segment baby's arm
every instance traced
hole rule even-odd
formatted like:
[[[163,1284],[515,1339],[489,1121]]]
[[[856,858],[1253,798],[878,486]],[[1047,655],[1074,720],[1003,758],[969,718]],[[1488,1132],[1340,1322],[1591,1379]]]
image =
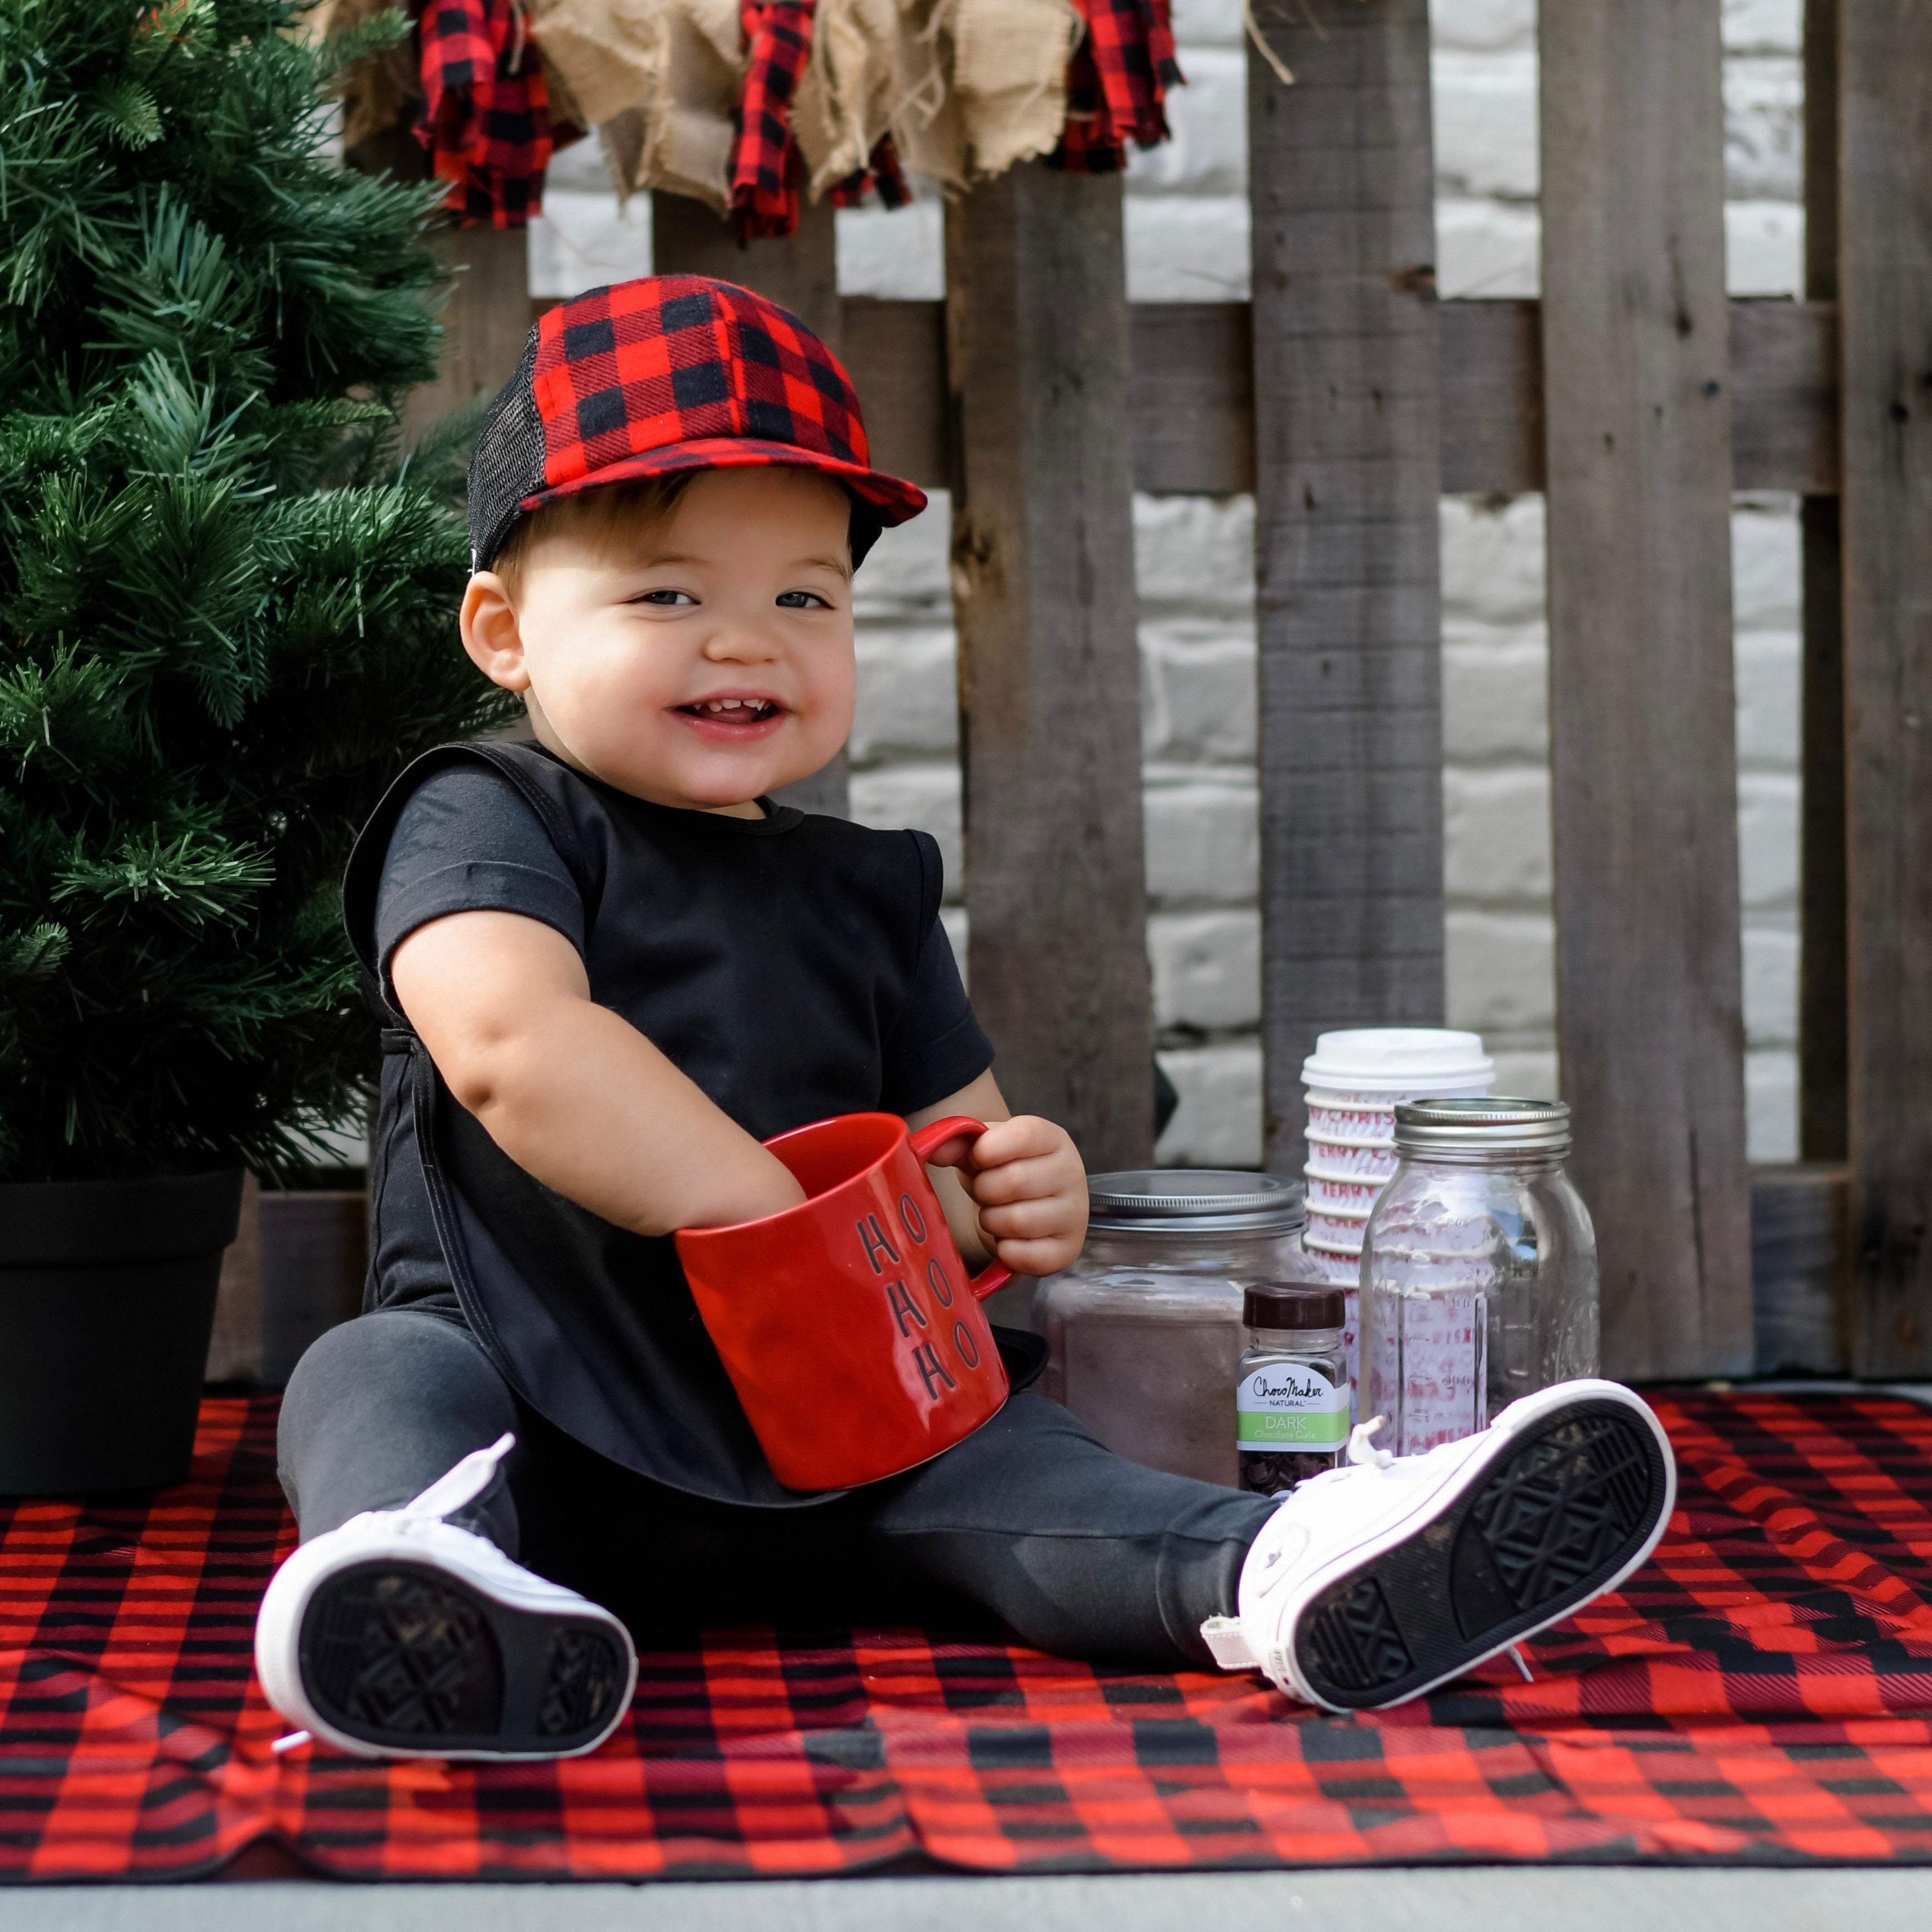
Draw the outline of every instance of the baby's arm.
[[[950,1156],[932,1178],[952,1232],[966,1258],[976,1267],[994,1247],[1000,1262],[1018,1274],[1040,1276],[1060,1270],[1078,1256],[1084,1240],[1088,1210],[1085,1174],[1078,1151],[1064,1128],[1036,1116],[1012,1117],[990,1070],[949,1098],[908,1117],[914,1129],[956,1114],[987,1122],[988,1131],[970,1146],[956,1142],[938,1150]]]
[[[736,1223],[780,1211],[806,1198],[790,1174],[625,1019],[592,1001],[584,962],[573,945],[548,925],[514,913],[476,910],[447,915],[416,928],[394,951],[389,970],[398,1000],[454,1095],[517,1163],[549,1187],[610,1221],[643,1234]]]

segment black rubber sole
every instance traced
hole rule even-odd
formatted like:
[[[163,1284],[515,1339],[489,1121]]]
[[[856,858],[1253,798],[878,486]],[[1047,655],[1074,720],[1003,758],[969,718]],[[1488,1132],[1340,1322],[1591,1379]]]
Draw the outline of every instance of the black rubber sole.
[[[1668,1486],[1664,1454],[1652,1431],[1624,1405],[1596,1399],[1562,1410],[1519,1439],[1441,1514],[1328,1587],[1300,1616],[1294,1642],[1297,1664],[1309,1685],[1328,1703],[1353,1709],[1396,1703],[1528,1631],[1556,1620],[1596,1595],[1641,1547],[1658,1522]]]
[[[440,1569],[387,1560],[350,1567],[317,1588],[304,1612],[298,1647],[303,1686],[318,1713],[339,1732],[370,1744],[435,1751],[560,1754],[590,1744],[610,1724],[627,1685],[628,1664],[620,1644],[605,1628],[583,1620],[517,1611],[467,1589]]]

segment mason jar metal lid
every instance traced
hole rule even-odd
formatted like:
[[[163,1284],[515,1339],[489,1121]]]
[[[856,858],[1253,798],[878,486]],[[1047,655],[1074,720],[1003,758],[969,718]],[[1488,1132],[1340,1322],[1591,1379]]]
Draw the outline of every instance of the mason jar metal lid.
[[[1571,1144],[1569,1107],[1564,1102],[1505,1096],[1427,1100],[1400,1105],[1395,1111],[1395,1145],[1397,1154],[1532,1152],[1555,1155],[1568,1152]]]
[[[1305,1190],[1302,1182],[1273,1174],[1238,1171],[1168,1169],[1122,1172],[1089,1176],[1090,1226],[1103,1230],[1155,1232],[1292,1232],[1306,1222]]]
[[[1244,1292],[1244,1323],[1247,1328],[1281,1330],[1329,1330],[1342,1328],[1346,1319],[1346,1300],[1342,1289],[1288,1282],[1262,1282],[1250,1285]]]

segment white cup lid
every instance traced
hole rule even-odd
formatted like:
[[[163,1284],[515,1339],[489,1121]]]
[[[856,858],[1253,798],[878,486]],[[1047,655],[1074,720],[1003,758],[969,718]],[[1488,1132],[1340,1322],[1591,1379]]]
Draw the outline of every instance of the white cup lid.
[[[1469,1085],[1493,1080],[1495,1068],[1478,1034],[1444,1029],[1381,1028],[1335,1030],[1318,1036],[1316,1052],[1303,1064],[1304,1082],[1346,1092],[1391,1093],[1449,1084]]]

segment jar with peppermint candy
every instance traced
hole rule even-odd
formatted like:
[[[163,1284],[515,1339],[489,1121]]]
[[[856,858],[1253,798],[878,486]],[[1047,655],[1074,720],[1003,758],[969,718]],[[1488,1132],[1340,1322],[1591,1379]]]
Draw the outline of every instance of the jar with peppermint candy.
[[[1394,1116],[1398,1169],[1377,1201],[1366,1230],[1363,1277],[1360,1414],[1386,1418],[1376,1445],[1412,1456],[1481,1431],[1508,1402],[1554,1383],[1598,1372],[1599,1282],[1592,1220],[1562,1164],[1570,1144],[1569,1108],[1560,1102],[1486,1097],[1429,1100],[1400,1106]]]

